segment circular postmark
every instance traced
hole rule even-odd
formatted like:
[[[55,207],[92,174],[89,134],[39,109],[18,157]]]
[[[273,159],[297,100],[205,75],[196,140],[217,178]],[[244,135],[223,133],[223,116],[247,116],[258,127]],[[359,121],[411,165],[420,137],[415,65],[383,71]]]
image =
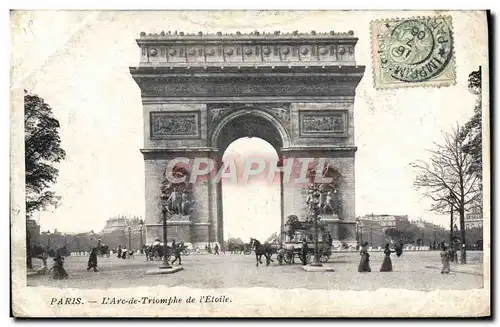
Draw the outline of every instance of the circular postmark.
[[[452,58],[453,52],[453,46],[451,29],[450,25],[444,17],[437,17],[428,19],[412,19],[385,24],[385,31],[378,36],[379,51],[381,68],[393,78],[405,82],[422,82],[433,78],[441,74],[446,68]]]

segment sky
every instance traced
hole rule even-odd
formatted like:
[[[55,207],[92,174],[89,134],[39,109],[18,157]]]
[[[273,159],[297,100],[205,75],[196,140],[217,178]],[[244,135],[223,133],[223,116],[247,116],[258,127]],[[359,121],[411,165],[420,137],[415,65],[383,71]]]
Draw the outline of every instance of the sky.
[[[185,12],[40,11],[13,13],[12,18],[11,89],[26,88],[44,98],[51,106],[61,125],[62,146],[67,154],[66,160],[58,165],[60,176],[53,190],[63,197],[57,210],[42,212],[36,217],[44,230],[56,228],[64,232],[80,232],[103,229],[106,219],[119,214],[144,216],[144,161],[139,149],[144,145],[142,108],[139,88],[129,74],[129,67],[138,65],[140,51],[135,41],[142,30],[148,33],[172,30],[190,32],[253,32],[257,26],[260,31],[353,31],[359,39],[356,48],[356,64],[366,66],[365,74],[357,89],[354,108],[356,155],[356,215],[373,214],[408,214],[412,220],[420,218],[446,226],[448,217],[429,213],[430,202],[422,199],[422,195],[412,187],[415,175],[408,163],[429,157],[427,150],[457,123],[462,124],[472,116],[475,98],[467,89],[468,73],[487,64],[486,28],[482,13],[452,12],[457,78],[455,85],[446,87],[409,88],[390,90],[374,90],[373,83],[369,29],[370,21],[386,17],[386,12],[371,12]],[[276,185],[258,185],[224,187],[225,234],[245,236],[253,232],[266,237],[279,229],[279,192]],[[226,155],[250,156],[259,151],[274,152],[270,145],[259,139],[238,139],[226,150]],[[393,16],[409,16],[403,12]],[[422,12],[417,15],[433,14]]]

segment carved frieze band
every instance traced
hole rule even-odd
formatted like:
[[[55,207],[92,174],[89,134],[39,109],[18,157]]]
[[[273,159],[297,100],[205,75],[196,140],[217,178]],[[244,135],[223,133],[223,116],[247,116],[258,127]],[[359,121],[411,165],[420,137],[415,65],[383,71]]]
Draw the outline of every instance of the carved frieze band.
[[[348,133],[348,119],[347,110],[312,111],[308,110],[300,111],[299,118],[299,135],[302,137],[347,137]]]
[[[281,122],[285,128],[288,128],[290,121],[290,104],[268,104],[257,104],[259,105],[251,104],[238,104],[235,103],[231,104],[207,104],[208,113],[209,125],[213,127],[219,123],[221,119],[229,114],[238,110],[245,109],[253,108],[257,110],[262,110],[270,114]]]
[[[192,111],[188,112],[150,112],[150,134],[151,138],[181,139],[184,138],[199,138],[201,134],[200,131],[200,111]]]
[[[308,81],[305,79],[295,82],[286,82],[279,80],[273,81],[272,85],[268,82],[259,79],[243,81],[233,80],[230,82],[214,82],[208,81],[201,83],[197,83],[185,81],[161,81],[145,79],[140,82],[143,96],[166,96],[189,97],[215,97],[264,96],[326,96],[339,95],[343,96],[354,95],[356,82],[343,82],[332,79],[321,81],[312,80]]]

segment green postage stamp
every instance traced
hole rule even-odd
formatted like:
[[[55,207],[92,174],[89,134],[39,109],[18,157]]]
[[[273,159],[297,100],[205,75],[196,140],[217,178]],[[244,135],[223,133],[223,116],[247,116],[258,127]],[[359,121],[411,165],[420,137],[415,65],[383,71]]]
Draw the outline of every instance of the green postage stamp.
[[[374,82],[374,87],[379,89],[430,86],[446,86],[455,84],[455,66],[451,16],[433,16],[431,17],[400,18],[374,21],[371,24],[371,36]]]

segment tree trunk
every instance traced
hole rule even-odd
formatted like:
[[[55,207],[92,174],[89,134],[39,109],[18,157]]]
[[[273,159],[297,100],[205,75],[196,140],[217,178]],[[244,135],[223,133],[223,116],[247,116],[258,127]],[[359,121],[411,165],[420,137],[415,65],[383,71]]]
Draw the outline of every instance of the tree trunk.
[[[31,242],[29,233],[28,231],[26,240],[27,252],[27,269],[33,269],[32,262],[31,246]]]
[[[461,264],[466,264],[466,246],[465,227],[465,214],[464,209],[460,210],[460,229],[461,247],[460,251],[461,255]]]

